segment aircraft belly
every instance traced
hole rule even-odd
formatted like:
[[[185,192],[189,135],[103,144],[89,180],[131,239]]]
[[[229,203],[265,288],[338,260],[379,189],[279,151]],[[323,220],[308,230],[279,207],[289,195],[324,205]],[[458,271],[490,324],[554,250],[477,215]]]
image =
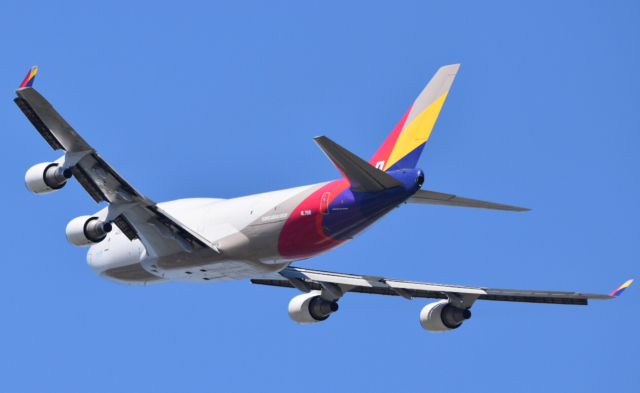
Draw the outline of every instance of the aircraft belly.
[[[164,268],[156,273],[164,280],[183,281],[195,282],[224,281],[245,279],[269,273],[276,272],[284,268],[289,264],[267,264],[246,260],[222,260],[195,266],[168,269]]]
[[[90,247],[87,256],[87,261],[90,267],[98,273],[111,269],[139,263],[145,257],[146,253],[144,246],[138,239],[131,241],[117,228],[112,232],[101,242]]]

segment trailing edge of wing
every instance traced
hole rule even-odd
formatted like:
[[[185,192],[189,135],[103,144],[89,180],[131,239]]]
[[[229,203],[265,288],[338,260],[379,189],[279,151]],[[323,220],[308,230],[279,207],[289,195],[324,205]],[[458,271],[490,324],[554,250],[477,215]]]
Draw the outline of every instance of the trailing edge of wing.
[[[575,305],[587,305],[590,299],[605,300],[615,298],[616,295],[597,294],[557,291],[503,289],[428,283],[384,278],[377,276],[347,274],[292,267],[288,267],[279,273],[253,279],[251,283],[258,284],[285,287],[306,287],[312,290],[321,290],[323,282],[338,285],[345,292],[353,292],[397,296],[408,298],[446,298],[453,294],[465,298],[469,298],[472,303],[475,299],[484,300]]]
[[[316,142],[334,164],[351,183],[351,189],[356,192],[378,192],[383,190],[401,185],[400,182],[390,175],[376,168],[346,149],[325,136],[320,136],[313,138]]]
[[[421,204],[444,205],[450,206],[467,207],[488,209],[521,212],[531,210],[526,208],[502,204],[466,198],[460,197],[452,194],[448,194],[425,190],[420,190],[407,200],[408,203]]]

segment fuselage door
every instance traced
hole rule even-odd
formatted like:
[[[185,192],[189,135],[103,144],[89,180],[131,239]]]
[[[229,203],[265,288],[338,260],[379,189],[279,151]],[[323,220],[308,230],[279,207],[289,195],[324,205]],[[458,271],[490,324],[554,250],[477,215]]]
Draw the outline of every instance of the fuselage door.
[[[329,212],[329,206],[330,192],[324,192],[322,195],[320,205],[320,213],[324,215],[328,214]]]

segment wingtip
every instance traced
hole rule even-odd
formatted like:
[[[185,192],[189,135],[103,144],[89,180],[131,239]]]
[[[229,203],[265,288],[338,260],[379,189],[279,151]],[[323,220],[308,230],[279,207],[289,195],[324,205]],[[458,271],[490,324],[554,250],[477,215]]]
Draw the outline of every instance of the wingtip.
[[[32,86],[36,75],[39,69],[37,65],[33,65],[35,66],[31,67],[21,84],[19,85],[19,89],[30,87]]]
[[[634,279],[629,279],[609,294],[609,296],[614,297],[619,297],[627,288],[631,286],[634,281]]]

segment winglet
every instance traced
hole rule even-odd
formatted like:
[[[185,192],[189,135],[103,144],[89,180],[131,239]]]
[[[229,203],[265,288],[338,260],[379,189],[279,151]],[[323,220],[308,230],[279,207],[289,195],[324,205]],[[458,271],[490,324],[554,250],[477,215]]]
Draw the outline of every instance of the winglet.
[[[27,87],[31,87],[34,81],[36,75],[38,71],[38,66],[33,66],[29,71],[24,79],[20,85],[19,88],[20,89]]]
[[[626,289],[632,284],[634,280],[632,279],[630,279],[621,285],[616,289],[609,294],[609,296],[613,297],[617,297],[621,295],[625,290]]]

